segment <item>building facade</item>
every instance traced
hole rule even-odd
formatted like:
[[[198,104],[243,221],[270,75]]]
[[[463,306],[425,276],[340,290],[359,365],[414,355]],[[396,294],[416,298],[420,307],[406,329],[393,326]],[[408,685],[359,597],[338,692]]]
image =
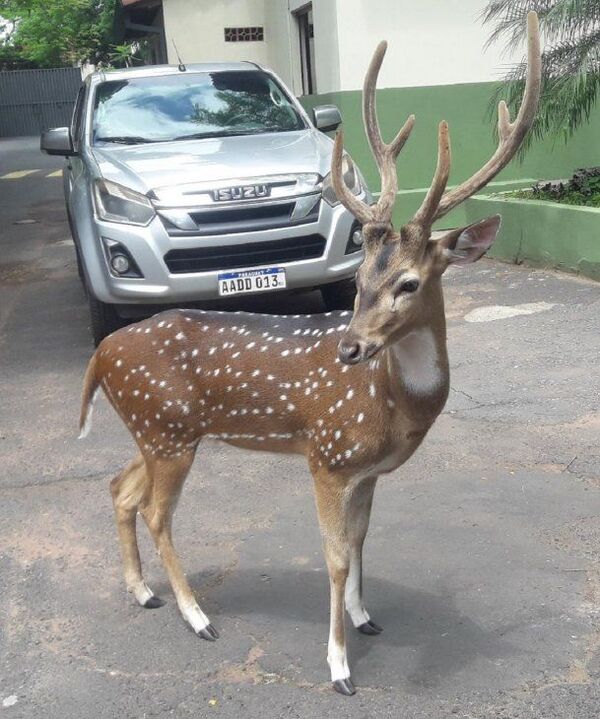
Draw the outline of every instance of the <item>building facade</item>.
[[[177,62],[173,41],[184,61],[247,60],[271,66],[298,95],[333,92],[359,89],[366,66],[376,44],[383,38],[389,41],[389,51],[380,76],[380,87],[407,87],[479,82],[497,80],[506,65],[519,57],[503,57],[499,44],[484,49],[489,30],[483,27],[480,18],[486,0],[296,0],[162,0],[166,41],[169,62]]]

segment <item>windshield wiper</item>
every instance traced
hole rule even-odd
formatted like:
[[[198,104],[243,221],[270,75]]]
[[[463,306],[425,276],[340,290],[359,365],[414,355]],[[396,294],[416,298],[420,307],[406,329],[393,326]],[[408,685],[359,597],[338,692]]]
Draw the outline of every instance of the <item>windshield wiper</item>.
[[[247,135],[256,134],[254,130],[244,131],[245,132],[233,131],[227,131],[207,133],[195,133],[186,135],[178,136],[172,139],[175,141],[197,139],[215,138]]]
[[[157,141],[151,139],[139,136],[102,136],[100,137],[96,137],[94,141],[97,142],[105,142],[121,144],[142,144],[151,143]]]

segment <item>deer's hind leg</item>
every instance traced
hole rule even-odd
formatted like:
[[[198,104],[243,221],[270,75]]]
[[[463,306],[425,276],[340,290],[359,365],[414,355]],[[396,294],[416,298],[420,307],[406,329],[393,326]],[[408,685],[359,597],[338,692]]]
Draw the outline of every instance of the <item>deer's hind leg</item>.
[[[156,608],[161,606],[165,603],[155,596],[143,579],[141,563],[136,534],[136,521],[138,509],[146,502],[149,496],[151,487],[150,480],[146,468],[144,457],[140,453],[127,465],[123,471],[112,480],[110,487],[112,495],[118,534],[122,557],[124,574],[127,590],[132,593],[139,604],[146,608]]]
[[[152,482],[149,502],[141,509],[144,518],[158,550],[182,615],[196,633],[211,642],[218,638],[218,633],[198,604],[181,566],[172,541],[172,518],[179,495],[194,458],[194,451],[190,451],[179,457],[158,458],[153,456],[147,459],[148,473]]]

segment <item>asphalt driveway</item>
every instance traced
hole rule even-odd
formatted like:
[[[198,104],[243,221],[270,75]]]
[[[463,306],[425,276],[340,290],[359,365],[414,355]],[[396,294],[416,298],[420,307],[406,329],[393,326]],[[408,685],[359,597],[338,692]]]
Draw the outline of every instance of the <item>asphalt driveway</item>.
[[[486,261],[449,275],[446,282],[452,386],[449,404],[420,450],[405,466],[379,483],[366,553],[366,593],[370,613],[386,630],[377,638],[350,633],[350,659],[358,695],[346,699],[330,691],[326,661],[328,586],[307,470],[302,460],[247,452],[208,442],[200,451],[176,514],[175,539],[193,586],[222,636],[214,645],[195,637],[180,619],[160,563],[144,530],[141,545],[148,582],[168,604],[155,612],[136,607],[124,590],[107,482],[133,454],[133,443],[105,401],[98,401],[92,433],[86,441],[75,440],[81,380],[92,349],[85,299],[78,280],[61,199],[60,161],[40,155],[33,139],[0,141],[0,716],[57,718],[162,717],[420,717],[596,719],[600,705],[600,431],[598,353],[600,285],[564,275]],[[315,293],[277,299],[277,311],[318,312],[321,298]],[[270,299],[263,297],[257,307],[268,312]]]

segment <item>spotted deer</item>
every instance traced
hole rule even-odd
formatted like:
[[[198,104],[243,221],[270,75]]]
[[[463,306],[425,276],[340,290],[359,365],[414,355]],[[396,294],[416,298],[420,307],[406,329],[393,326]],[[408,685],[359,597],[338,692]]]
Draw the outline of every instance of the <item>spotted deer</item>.
[[[378,46],[366,74],[363,93],[363,113],[368,140],[381,175],[381,194],[375,206],[364,205],[343,182],[343,133],[336,135],[332,158],[333,185],[338,197],[363,225],[366,257],[358,272],[355,311],[293,316],[186,310],[168,311],[114,333],[101,343],[90,362],[85,376],[80,426],[86,434],[93,401],[100,387],[133,436],[140,453],[111,483],[126,584],[142,607],[155,608],[163,604],[144,581],[136,537],[136,515],[140,512],[156,544],[183,617],[200,637],[213,641],[219,635],[195,599],[170,537],[173,511],[201,440],[210,437],[240,448],[305,455],[312,477],[330,584],[330,626],[327,657],[334,689],[345,695],[354,694],[346,653],[344,606],[354,626],[363,634],[376,635],[382,631],[365,608],[362,586],[362,554],[377,478],[400,467],[416,450],[444,406],[449,391],[449,370],[441,277],[447,267],[465,265],[479,259],[494,241],[501,221],[498,215],[432,238],[432,224],[483,187],[511,160],[532,124],[540,92],[541,70],[537,15],[528,14],[528,72],[521,107],[513,123],[503,102],[498,106],[499,145],[490,159],[469,179],[446,192],[450,166],[450,145],[447,123],[439,124],[437,165],[431,186],[415,216],[397,231],[391,221],[397,191],[396,160],[415,122],[411,115],[390,144],[382,141],[375,108],[376,79],[386,50],[384,41]]]

